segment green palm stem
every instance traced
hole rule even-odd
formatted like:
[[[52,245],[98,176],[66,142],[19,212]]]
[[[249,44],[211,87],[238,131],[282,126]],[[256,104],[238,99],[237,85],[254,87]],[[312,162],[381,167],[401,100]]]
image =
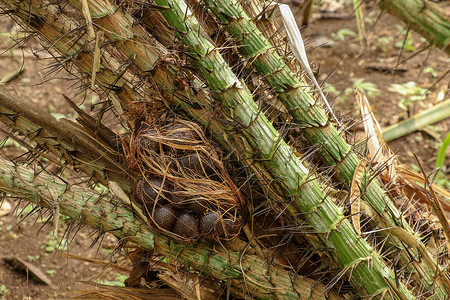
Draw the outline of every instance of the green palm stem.
[[[241,53],[278,94],[278,97],[288,109],[295,122],[300,125],[304,126],[304,130],[311,143],[318,144],[316,147],[329,166],[334,166],[338,177],[350,186],[352,182],[354,172],[360,160],[343,138],[329,121],[324,112],[316,103],[310,92],[304,90],[305,83],[300,81],[285,63],[274,48],[244,11],[237,0],[204,0],[205,4],[209,7],[225,30],[234,38]],[[425,284],[429,291],[433,291],[436,297],[444,298],[448,295],[444,288],[448,285],[448,280],[442,276],[437,264],[418,237],[404,219],[393,203],[386,195],[384,190],[376,179],[364,178],[361,183],[370,182],[370,184],[362,187],[361,195],[385,220],[386,228],[393,228],[400,227],[407,231],[409,236],[415,238],[414,245],[420,249],[413,252],[417,274],[416,279]],[[389,238],[390,242],[396,248],[400,249],[404,258],[403,265],[411,264],[411,254],[404,246],[400,236],[395,239]],[[420,260],[421,255],[427,256],[428,265],[424,265]],[[435,275],[441,280],[436,289]],[[387,230],[391,234],[395,232]]]
[[[431,45],[441,48],[450,56],[450,17],[446,14],[445,10],[436,3],[425,0],[382,0],[378,3],[381,8],[386,10],[391,14],[403,21],[408,27],[425,37]]]
[[[130,175],[123,163],[124,159],[120,154],[105,143],[96,138],[94,134],[76,124],[66,120],[58,121],[48,113],[30,105],[22,100],[0,88],[0,121],[8,126],[14,133],[18,133],[33,141],[36,145],[28,145],[29,150],[47,158],[63,167],[69,165],[82,172],[87,176],[95,180],[107,185],[109,179],[117,182],[126,188],[130,186]]]
[[[155,232],[134,215],[132,209],[125,206],[117,199],[108,194],[100,194],[89,189],[75,185],[69,186],[63,181],[57,177],[41,172],[39,174],[0,158],[0,191],[28,200],[39,206],[54,210],[58,205],[60,213],[70,217],[74,221],[81,220],[86,224],[98,228],[103,232],[110,232],[120,239],[135,243],[143,248],[154,251],[170,259],[179,261],[186,265],[229,283],[234,286],[240,286],[244,280],[247,290],[243,286],[238,295],[244,297],[247,291],[255,297],[261,299],[338,299],[337,295],[332,293],[328,296],[324,294],[325,287],[310,279],[293,274],[289,271],[271,264],[262,258],[252,255],[231,251],[219,246],[212,248],[212,243],[204,242],[193,244],[179,243],[161,234]]]
[[[86,70],[89,70],[89,67],[93,64],[89,63],[86,63],[86,61],[88,61],[89,57],[89,55],[85,55],[87,56],[82,57],[87,60],[84,62],[84,66],[86,67]],[[77,58],[84,54],[83,51],[80,51],[76,57]],[[123,94],[124,96],[124,93],[119,93],[118,95],[120,99]],[[129,96],[125,94],[125,99],[128,99],[129,97]],[[74,46],[70,44],[72,43],[66,43],[71,46],[69,47],[71,48]],[[63,53],[67,53],[66,52],[59,50]],[[54,37],[56,36],[50,36],[50,38]],[[127,84],[126,81],[125,82],[124,86]],[[60,30],[59,28],[59,32],[63,32]],[[61,36],[58,36],[58,40],[60,37]],[[77,62],[78,62],[78,60],[74,60]],[[115,74],[114,72],[111,74]],[[116,80],[113,81],[117,82]],[[56,42],[55,45],[57,44]],[[57,29],[56,31],[58,31]],[[65,36],[64,34],[63,36]],[[51,38],[50,40],[52,40]],[[119,91],[121,91],[120,89]],[[69,40],[70,42],[70,39]]]
[[[42,148],[49,150],[49,146],[44,143],[47,139],[51,141],[58,141],[59,137],[51,134],[52,130],[56,128],[63,128],[68,124],[67,122],[63,123],[57,121],[47,114],[34,109],[19,99],[12,97],[9,102],[20,108],[26,109],[22,110],[18,109],[18,112],[5,109],[0,111],[16,121],[14,124],[6,122],[12,128],[20,132],[24,135],[31,136],[26,133],[33,132],[40,132],[41,134],[33,138]],[[283,281],[278,288],[278,282],[273,282],[272,287],[276,292],[266,291],[268,299],[269,298],[275,297],[274,294],[280,295],[284,298],[291,299],[295,299],[299,297],[305,297],[311,294],[313,298],[322,299],[329,299],[325,296],[316,291],[323,291],[322,286],[317,286],[315,291],[311,284],[311,280],[301,277],[296,283],[296,279],[290,286],[282,285],[287,283],[286,277],[281,276]],[[71,154],[76,146],[78,152],[82,146],[79,142],[79,138],[74,138],[72,133],[67,133],[67,127],[66,130],[62,136],[68,140],[76,143],[69,148],[67,145],[63,145]],[[106,171],[98,166],[98,157],[93,161],[85,158],[81,159],[77,159],[85,162],[90,161],[90,163],[86,166],[96,167],[95,171],[92,171],[96,174],[104,174]],[[46,120],[47,130],[41,123],[37,124],[33,123],[32,120],[27,119],[26,116],[37,114],[41,120]],[[191,115],[197,115],[199,119],[207,121],[204,115],[205,111],[198,111],[192,110]],[[261,295],[261,289],[252,287],[250,292],[258,297],[266,298],[266,297]],[[216,128],[217,132],[224,132],[223,128],[217,128],[218,122],[217,124],[212,121],[208,124],[212,128]],[[51,24],[53,28],[58,31],[63,32],[61,28],[58,28],[58,24]],[[82,45],[86,45],[84,41],[81,39],[77,41]],[[108,179],[113,180],[112,174],[108,172]],[[301,282],[306,281],[307,285],[297,286]],[[44,136],[44,142],[40,143],[40,136]],[[183,262],[195,260],[191,257]],[[56,49],[59,43],[52,43]],[[85,61],[82,66],[91,65]],[[288,291],[279,293],[277,289]],[[203,265],[199,271],[204,271]],[[210,253],[215,251],[209,248]],[[287,274],[288,270],[281,272]],[[80,49],[80,53],[86,50]],[[91,173],[83,169],[87,174]],[[260,168],[258,174],[262,174]],[[337,298],[333,296],[329,297],[333,299]],[[104,183],[104,179],[99,181]],[[88,59],[85,56],[83,60]],[[64,46],[65,42],[66,41],[62,41]],[[62,147],[60,143],[58,147]],[[191,252],[195,252],[198,250],[194,250]],[[230,280],[230,277],[225,279]],[[45,7],[49,9],[49,6]],[[113,70],[111,73],[115,73]],[[263,180],[267,180],[265,177]],[[165,251],[169,251],[166,248]],[[260,280],[256,281],[260,283]],[[27,126],[21,125],[26,124]],[[53,126],[51,125],[57,123]],[[219,278],[224,278],[223,276]],[[35,14],[37,11],[34,11]],[[203,250],[203,252],[207,250]],[[305,292],[305,294],[301,293]]]
[[[264,161],[275,177],[283,181],[285,190],[291,197],[288,201],[287,211],[296,216],[299,212],[306,213],[306,218],[316,231],[326,234],[330,243],[336,251],[337,260],[345,271],[352,270],[351,281],[357,289],[364,290],[366,294],[375,295],[380,295],[390,290],[393,297],[412,298],[411,294],[403,285],[397,286],[392,272],[382,261],[380,257],[364,239],[358,236],[348,221],[342,214],[342,209],[338,207],[326,196],[318,182],[312,178],[310,173],[293,153],[264,115],[260,112],[249,91],[245,86],[233,73],[211,41],[201,33],[201,26],[183,1],[173,1],[155,0],[156,4],[162,7],[160,11],[167,21],[175,30],[180,39],[186,47],[195,61],[203,79],[221,103],[222,108],[231,120],[238,123],[244,135],[248,135],[251,145]]]
[[[211,132],[219,144],[230,153],[243,154],[238,159],[254,170],[254,175],[262,182],[274,182],[273,178],[264,169],[261,164],[250,156],[245,138],[234,135],[225,136],[224,134],[227,130],[221,122],[213,117],[215,114],[211,105],[212,101],[209,95],[203,91],[201,82],[195,83],[195,77],[189,78],[199,89],[186,91],[174,85],[176,77],[184,73],[168,64],[165,68],[159,68],[153,71],[155,80],[158,84],[159,89],[167,99],[171,99],[179,106]],[[93,63],[92,52],[89,48],[89,42],[84,38],[79,36],[84,34],[75,30],[79,25],[72,22],[73,18],[60,13],[49,3],[44,3],[40,1],[19,2],[15,1],[4,1],[4,9],[13,12],[19,18],[15,21],[34,19],[42,20],[38,22],[47,26],[37,26],[33,28],[55,50],[61,54],[63,61],[69,61],[80,69],[80,74],[90,74]],[[111,93],[117,95],[124,110],[128,109],[128,104],[134,101],[140,101],[147,98],[143,92],[150,88],[135,89],[132,84],[134,76],[120,69],[121,64],[104,50],[103,55],[106,59],[102,60],[101,72],[96,77],[96,84],[104,89],[102,93]],[[264,189],[275,199],[280,199],[282,194],[276,184],[272,184]],[[144,61],[153,57],[149,55],[138,61],[137,65],[140,71],[144,73],[143,66],[154,65],[153,61]],[[125,190],[130,191],[129,183],[120,185]],[[233,140],[233,145],[241,145],[236,148],[231,146],[229,140]],[[41,143],[44,149],[49,150],[45,143]],[[125,43],[118,42],[118,49]],[[97,170],[94,174],[100,174],[104,171]],[[38,126],[31,129],[31,131],[42,128]],[[193,105],[202,107],[194,110]],[[132,24],[129,18],[123,18],[130,21],[129,28]],[[162,52],[160,60],[163,56],[167,52]],[[115,93],[110,90],[113,85]],[[27,26],[39,24],[35,22]],[[72,151],[73,145],[67,150]],[[89,175],[93,172],[85,172]],[[10,121],[8,125],[13,126]],[[18,130],[23,133],[22,129]]]
[[[254,171],[253,175],[262,186],[262,190],[275,200],[270,203],[284,198],[282,191],[277,183],[262,165],[260,161],[255,160],[244,137],[235,135],[224,135],[230,129],[224,128],[224,124],[215,118],[214,108],[209,106],[212,101],[202,89],[187,92],[179,89],[174,85],[175,79],[172,73],[179,75],[183,72],[167,67],[172,72],[164,72],[159,69],[154,71],[155,79],[159,85],[160,91],[172,97],[176,104],[183,108],[189,115],[202,124],[229,153],[234,153],[242,164],[247,166]],[[40,24],[46,24],[46,26],[37,26],[33,28],[55,50],[62,55],[61,60],[71,62],[71,66],[78,66],[81,75],[91,74],[93,59],[89,44],[82,32],[75,30],[79,25],[72,22],[74,18],[58,12],[51,4],[38,1],[20,2],[10,1],[3,3],[4,7],[14,13],[19,17],[16,21],[34,19],[41,20]],[[140,94],[144,89],[134,90],[128,79],[135,77],[114,67],[122,65],[104,50],[102,55],[107,58],[107,64],[102,60],[101,72],[96,76],[96,82],[100,87],[105,89],[103,93],[111,92],[110,87],[115,83],[117,96],[126,110],[129,103],[146,99],[145,95]],[[108,176],[99,181],[107,185],[107,179],[114,180],[114,175],[101,168],[96,170],[94,174]],[[125,191],[130,191],[130,182],[117,181]],[[153,65],[153,62],[145,62],[143,57],[140,66]],[[190,104],[203,107],[195,109],[188,104]],[[194,85],[201,88],[202,84],[198,83]],[[189,78],[191,82],[195,82],[194,78]],[[42,147],[48,150],[43,142]],[[117,43],[119,47],[125,43]],[[324,248],[316,243],[316,247]],[[75,52],[67,51],[74,48]],[[109,74],[105,77],[101,74]],[[148,55],[147,59],[153,57]],[[119,54],[115,49],[114,53]],[[130,95],[129,91],[134,91]],[[31,26],[38,24],[32,23]],[[52,138],[57,140],[56,136]]]

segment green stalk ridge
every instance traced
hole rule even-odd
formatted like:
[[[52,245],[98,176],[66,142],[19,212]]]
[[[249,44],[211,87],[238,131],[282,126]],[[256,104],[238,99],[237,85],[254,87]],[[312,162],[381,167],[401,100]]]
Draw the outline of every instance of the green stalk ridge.
[[[123,224],[124,228],[132,228],[123,232],[113,225],[117,216],[127,215],[127,212],[118,213],[110,218],[104,218],[103,213],[108,210],[99,205],[88,208],[84,207],[79,210],[72,211],[73,204],[64,202],[61,197],[62,205],[61,212],[75,218],[82,216],[85,223],[110,231],[121,237],[125,237],[149,249],[153,249],[153,244],[162,254],[175,253],[172,257],[177,260],[181,255],[180,261],[203,272],[210,272],[204,266],[204,262],[211,261],[216,271],[210,273],[214,277],[225,280],[230,280],[222,272],[238,276],[231,281],[239,284],[243,274],[235,267],[248,259],[251,272],[244,277],[251,280],[250,284],[246,283],[250,293],[258,298],[267,299],[275,297],[286,299],[308,298],[315,299],[328,299],[312,280],[302,277],[297,280],[286,270],[267,265],[253,266],[251,261],[263,262],[259,258],[246,256],[243,261],[240,254],[234,254],[231,261],[227,253],[223,252],[223,261],[210,254],[217,252],[212,249],[201,249],[197,247],[185,247],[180,244],[170,242],[160,245],[157,238],[153,243],[153,234],[149,234],[145,229],[143,234],[138,230],[133,229],[133,221],[127,222],[120,221],[116,224]],[[66,28],[66,22],[70,19],[54,10],[52,4],[35,1],[19,4],[26,6],[18,7],[19,3],[13,2],[3,2],[7,8],[19,13],[19,19],[28,20],[27,15],[21,15],[22,12],[27,12],[38,18],[48,17],[47,26],[34,28],[52,47],[63,55],[63,59],[72,58],[73,64],[80,68],[84,74],[90,74],[89,68],[92,64],[92,55],[89,55],[89,46],[86,36],[79,38],[77,32],[73,28]],[[171,93],[181,106],[197,120],[216,132],[218,137],[223,136],[223,131],[217,122],[205,120],[205,111],[190,108],[183,100],[190,95],[178,94],[173,85],[173,77],[171,72],[165,72],[164,68],[158,68],[154,74],[155,78],[161,75],[163,79],[158,82],[162,88],[167,87],[166,83],[172,83]],[[131,90],[130,76],[125,73],[122,88],[125,91],[119,90],[117,95],[123,105],[144,98],[139,94],[141,90],[128,94]],[[102,73],[113,74],[119,73],[113,68],[119,65],[108,56],[107,64],[102,58]],[[38,197],[16,191],[16,195],[36,201]],[[96,83],[101,83],[105,78],[117,82],[116,76],[105,77],[97,76]],[[196,93],[198,103],[210,103],[207,97],[199,97],[202,93]],[[75,56],[68,52],[67,48],[76,49]],[[99,85],[108,92],[108,85]],[[260,162],[256,162],[250,165],[255,168]],[[244,137],[239,137],[234,140],[241,141]],[[256,173],[261,175],[261,169],[257,169]],[[221,144],[227,146],[227,139]],[[139,66],[141,68],[149,63],[144,63]],[[60,32],[60,36],[56,36],[54,32]],[[119,48],[125,43],[118,43]],[[337,299],[331,295],[329,299]],[[96,203],[95,196],[92,203]],[[246,153],[245,147],[241,149]],[[79,211],[85,212],[82,215]],[[303,282],[307,283],[306,287]]]
[[[311,180],[309,172],[292,152],[289,147],[281,138],[273,126],[259,110],[246,86],[234,74],[208,37],[204,36],[199,29],[201,27],[195,17],[183,1],[169,0],[155,0],[156,4],[163,7],[160,11],[170,25],[177,30],[177,34],[190,53],[195,59],[201,75],[222,105],[223,109],[229,117],[240,125],[246,135],[251,136],[249,140],[255,150],[259,153],[277,179],[283,182],[285,190],[292,198],[288,209],[295,217],[298,212],[307,213],[311,225],[319,232],[326,233],[334,245],[338,262],[343,268],[352,270],[351,282],[358,288],[366,290],[366,294],[379,295],[397,286],[393,273],[382,261],[380,257],[364,239],[357,235],[347,219],[342,215],[342,209],[336,206],[325,194],[316,180]],[[408,298],[414,298],[404,286],[400,286],[401,293]],[[398,294],[391,290],[393,296]]]
[[[238,285],[244,280],[249,293],[259,299],[311,299],[315,300],[338,299],[335,293],[325,294],[325,287],[313,280],[299,275],[294,275],[288,270],[270,264],[262,258],[256,256],[230,251],[222,247],[214,247],[209,243],[185,244],[176,242],[163,235],[156,233],[133,214],[132,209],[125,206],[109,194],[100,194],[89,189],[74,185],[67,188],[67,184],[55,176],[49,175],[44,172],[37,174],[22,167],[0,158],[0,190],[28,200],[44,208],[54,209],[59,206],[61,214],[68,216],[73,220],[82,219],[85,224],[100,228],[104,232],[110,232],[119,238],[132,242],[148,250],[152,250],[173,260],[179,261],[186,265],[224,281],[230,281],[234,285]],[[57,199],[53,198],[56,193]]]
[[[397,17],[409,27],[420,34],[428,40],[431,44],[443,49],[450,56],[450,18],[442,8],[436,3],[425,0],[381,0],[379,3],[380,7],[387,10],[391,14]]]
[[[286,107],[297,124],[302,125],[303,129],[311,143],[315,145],[327,164],[334,167],[338,178],[350,186],[352,182],[354,173],[360,161],[350,145],[340,136],[338,131],[328,119],[323,109],[318,106],[309,91],[304,89],[305,84],[301,82],[285,63],[276,50],[247,15],[237,0],[204,0],[205,4],[209,7],[223,27],[236,41],[240,53],[249,60],[258,72],[270,85],[278,93],[278,97]],[[372,179],[370,185],[362,187],[363,199],[368,202],[386,221],[388,227],[400,227],[405,229],[415,238],[418,245],[425,249],[421,242],[394,204],[387,196],[378,179]],[[421,255],[427,255],[432,264],[428,265],[414,266],[420,269],[417,279],[423,282],[430,292],[431,290],[437,298],[444,298],[448,296],[443,283],[435,280],[437,264],[435,260],[431,259],[432,255],[416,249],[412,251],[418,262]],[[411,259],[400,240],[390,237],[389,242],[402,251],[402,255],[406,256],[403,264],[408,265]],[[362,182],[368,182],[370,174]]]
[[[56,29],[57,27],[48,26],[44,28],[39,28],[39,30],[54,47],[59,47],[58,51],[67,57],[72,57],[77,66],[85,73],[89,73],[92,63],[92,54],[81,48],[85,45],[80,43],[81,46],[74,45],[74,41],[80,40],[67,33],[61,35],[61,32],[70,32],[74,28],[66,28],[62,30]],[[112,85],[120,88],[117,93],[124,106],[132,101],[137,101],[142,97],[139,93],[133,92],[132,80],[127,76],[118,77],[116,71],[105,68],[97,74],[96,82],[100,83],[100,87],[107,89]],[[116,45],[126,53],[129,58],[138,57],[133,54],[133,47],[139,46],[139,42],[133,45],[133,40],[137,37],[129,35],[125,40],[116,37],[124,38],[124,35],[112,34],[111,39],[116,41]],[[154,78],[162,78],[157,84],[161,87],[166,87],[172,96],[175,89],[173,86],[173,80],[174,76],[172,72],[165,72],[166,68],[159,68],[154,71]],[[150,55],[136,60],[136,65],[139,65],[139,69],[143,72],[147,71],[155,65],[156,56]],[[101,25],[101,22],[109,19],[110,24],[113,24],[114,19],[110,18],[107,13],[99,13],[94,21],[95,25]],[[200,121],[203,113],[187,108],[190,113],[196,114],[195,118]],[[51,24],[52,21],[50,17],[53,13],[47,14],[43,12],[41,19],[48,15],[48,19],[44,24]],[[120,10],[116,8],[112,7],[109,11],[114,14],[116,18],[118,18]],[[181,93],[174,97],[176,101],[177,97],[181,99],[179,103],[183,104],[183,98],[190,98],[182,93]],[[115,28],[109,27],[105,33],[108,37],[109,32],[121,32]],[[39,9],[48,9],[53,6],[49,5],[47,6],[39,7]],[[124,24],[120,26],[136,28],[138,26],[132,26]],[[126,20],[132,23],[130,19],[126,18],[121,20]],[[161,53],[165,54],[161,49],[157,49]],[[25,15],[22,19],[26,20],[28,19]],[[5,1],[14,3],[17,1]],[[22,10],[28,12],[28,9]],[[92,8],[96,8],[95,4]],[[148,63],[145,59],[149,59]],[[22,12],[18,9],[17,12]],[[109,60],[106,61],[110,64]]]
[[[8,93],[2,88],[0,88],[0,121],[9,127],[13,132],[17,132],[33,141],[37,146],[34,151],[56,163],[61,166],[70,165],[80,171],[103,184],[107,184],[108,178],[119,183],[126,190],[130,189],[129,176],[125,170],[125,165],[118,162],[124,160],[119,153],[114,150],[108,145],[101,141],[92,137],[87,130],[80,129],[77,125],[69,122],[58,122],[53,116],[35,107]],[[50,156],[46,151],[52,154]]]

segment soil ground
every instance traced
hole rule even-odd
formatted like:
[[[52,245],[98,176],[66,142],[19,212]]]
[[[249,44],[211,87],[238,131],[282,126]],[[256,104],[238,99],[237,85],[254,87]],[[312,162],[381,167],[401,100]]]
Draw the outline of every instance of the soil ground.
[[[374,85],[379,90],[378,94],[369,95],[368,99],[373,107],[375,115],[383,128],[437,104],[439,93],[444,93],[444,99],[448,98],[448,90],[450,57],[435,49],[420,51],[423,38],[412,32],[412,39],[407,39],[405,44],[413,51],[399,49],[398,45],[402,43],[405,38],[404,26],[395,18],[386,14],[381,14],[377,8],[364,9],[367,19],[368,46],[362,48],[358,39],[344,33],[357,32],[355,21],[351,14],[351,7],[338,10],[341,15],[350,14],[349,18],[335,19],[327,19],[316,9],[310,24],[302,32],[311,49],[308,53],[309,59],[313,66],[319,69],[318,82],[325,81],[342,94],[334,103],[342,112],[357,118],[357,108],[352,92],[345,93],[346,89],[363,81],[368,89]],[[69,259],[60,251],[56,251],[55,239],[51,236],[52,224],[44,226],[40,218],[31,217],[18,224],[17,214],[24,215],[28,209],[20,213],[20,209],[14,214],[0,215],[0,299],[57,299],[71,296],[71,291],[87,288],[81,281],[90,282],[101,272],[101,267],[85,262]],[[56,116],[71,117],[70,110],[63,101],[62,93],[72,96],[77,92],[70,87],[75,83],[65,72],[45,76],[51,69],[52,60],[46,53],[39,52],[40,46],[32,41],[22,45],[22,49],[15,47],[11,53],[7,51],[11,44],[8,38],[0,36],[0,78],[16,69],[23,58],[25,69],[18,77],[6,85],[9,90],[43,109],[49,110]],[[413,133],[388,144],[398,153],[400,160],[410,166],[416,164],[413,153],[417,154],[419,158],[428,171],[433,169],[439,146],[450,129],[450,120],[447,119],[425,129]],[[82,229],[69,244],[68,253],[103,260],[109,254],[115,240],[112,236],[107,237],[102,244],[97,244],[89,250],[93,238],[87,229]],[[402,84],[414,81],[418,87],[430,89],[425,100],[412,103],[406,111],[399,107],[399,103],[404,96],[387,91],[393,83]],[[38,283],[4,263],[1,259],[18,257],[38,267],[52,282],[53,287]],[[15,27],[4,15],[0,21],[0,32],[10,32]],[[18,156],[15,146],[11,143],[5,145],[1,152],[2,156]],[[405,70],[394,75],[390,72],[382,72],[367,68],[374,65]],[[110,274],[107,280],[120,281],[124,277],[117,274]],[[14,206],[17,201],[5,199]],[[329,97],[333,96],[332,90],[329,89]],[[45,59],[37,60],[36,55]],[[319,47],[324,41],[328,43]],[[446,165],[450,164],[447,158]]]

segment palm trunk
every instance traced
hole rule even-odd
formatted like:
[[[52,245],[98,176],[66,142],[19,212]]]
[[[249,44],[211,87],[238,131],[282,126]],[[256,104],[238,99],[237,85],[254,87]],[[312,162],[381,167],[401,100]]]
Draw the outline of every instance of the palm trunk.
[[[301,126],[310,142],[315,145],[327,165],[334,167],[337,177],[346,183],[349,188],[352,183],[354,173],[360,161],[350,145],[343,139],[312,96],[309,90],[305,90],[306,84],[300,80],[289,68],[273,46],[264,36],[244,11],[237,0],[204,0],[205,4],[209,7],[225,30],[235,39],[237,48],[241,53],[276,92],[278,97],[287,108],[295,123]],[[371,172],[362,179],[361,195],[376,211],[379,217],[383,219],[386,231],[386,235],[390,236],[394,231],[389,229],[399,227],[408,232],[409,236],[415,240],[412,245],[417,249],[407,251],[402,241],[402,235],[395,238],[388,238],[391,245],[387,245],[399,250],[402,257],[404,266],[411,264],[409,251],[413,250],[413,255],[417,257],[423,255],[428,257],[425,264],[419,261],[414,262],[416,270],[409,268],[409,272],[414,272],[416,281],[429,291],[433,291],[437,299],[445,298],[449,295],[445,289],[449,281],[442,275],[437,263],[408,224],[402,217],[402,215],[385,193],[379,182],[376,178],[370,179],[374,176]],[[439,278],[438,283],[434,278]],[[399,255],[397,250],[395,255]]]
[[[333,292],[328,296],[324,293],[325,287],[310,279],[300,276],[291,274],[288,270],[272,265],[260,257],[231,251],[219,246],[214,247],[211,243],[204,242],[193,245],[176,242],[163,235],[153,232],[150,228],[134,215],[132,209],[125,206],[118,199],[107,194],[100,194],[88,189],[73,185],[68,188],[66,183],[57,177],[41,172],[37,175],[33,172],[0,158],[0,190],[29,201],[41,207],[55,211],[59,206],[59,212],[69,217],[73,220],[83,220],[83,223],[99,228],[104,232],[110,232],[119,238],[136,244],[145,249],[152,250],[171,259],[221,280],[230,281],[233,286],[239,286],[243,280],[248,288],[244,293],[242,289],[236,296],[244,297],[246,292],[257,298],[265,299],[277,296],[284,299],[305,299],[310,296],[310,299],[339,299]],[[53,195],[58,195],[56,200]]]
[[[284,206],[296,219],[302,213],[318,232],[322,233],[323,240],[336,251],[336,258],[345,272],[350,271],[352,283],[365,294],[380,295],[387,292],[394,298],[413,298],[411,294],[403,285],[397,286],[394,274],[364,239],[357,235],[338,207],[326,196],[317,180],[311,180],[314,175],[292,152],[255,104],[248,90],[230,70],[220,55],[201,33],[201,27],[192,16],[186,16],[187,9],[184,2],[174,2],[156,1],[165,8],[158,7],[190,51],[202,73],[203,78],[229,117],[230,124],[236,121],[241,129],[240,135],[227,129],[219,122],[214,122],[214,102],[209,95],[200,89],[181,89],[175,85],[178,74],[189,74],[198,88],[203,85],[189,71],[181,70],[170,62],[173,58],[169,52],[137,25],[133,24],[133,19],[108,1],[88,1],[96,28],[103,31],[108,39],[127,57],[131,60],[139,73],[135,74],[123,67],[113,55],[103,57],[104,65],[95,80],[101,88],[107,91],[114,90],[125,111],[133,101],[145,100],[148,92],[160,93],[167,99],[174,102],[215,134],[223,148],[234,148],[241,152],[244,161],[258,171],[265,170],[262,174],[265,179],[273,176],[289,196],[284,198]],[[66,18],[54,5],[43,5],[38,1],[19,2],[6,0],[2,5],[6,5],[23,20],[37,20],[30,23],[57,51],[74,62],[82,72],[91,74],[94,59],[89,51],[89,41],[83,36],[73,18]],[[162,239],[180,251],[180,261],[186,263],[205,254],[212,249],[203,249],[201,244],[192,249],[204,254],[197,256],[182,257],[189,247],[169,241],[159,235],[155,240],[155,248],[159,251],[169,251],[167,245],[158,250],[157,240]],[[137,75],[145,75],[151,73],[155,86],[148,84],[143,88]],[[255,297],[275,296],[279,289],[259,291],[256,287]],[[202,271],[204,260],[193,260],[190,264]],[[211,275],[226,279],[218,273],[219,266]],[[193,109],[193,103],[201,105],[202,109]],[[264,288],[270,286],[270,280],[263,282]],[[76,1],[70,1],[78,9],[80,4]],[[249,153],[246,140],[253,148]],[[250,281],[257,281],[261,279],[252,277]],[[321,123],[327,124],[326,116]],[[31,11],[27,4],[32,3]]]
[[[162,7],[160,11],[170,26],[176,29],[177,34],[196,62],[204,81],[215,94],[215,98],[220,101],[224,113],[241,127],[243,134],[250,137],[249,141],[275,177],[283,180],[285,190],[290,196],[287,209],[293,216],[303,213],[316,231],[326,234],[332,247],[336,249],[336,259],[344,270],[352,270],[351,282],[359,289],[364,289],[366,294],[375,295],[380,295],[389,290],[394,297],[412,297],[409,291],[401,285],[397,287],[392,271],[385,273],[386,267],[379,256],[365,240],[358,236],[348,221],[344,218],[341,208],[337,207],[325,194],[317,180],[311,179],[314,175],[300,162],[267,119],[259,110],[246,86],[236,77],[215,47],[201,32],[201,26],[183,1],[173,1],[155,0],[156,4]]]

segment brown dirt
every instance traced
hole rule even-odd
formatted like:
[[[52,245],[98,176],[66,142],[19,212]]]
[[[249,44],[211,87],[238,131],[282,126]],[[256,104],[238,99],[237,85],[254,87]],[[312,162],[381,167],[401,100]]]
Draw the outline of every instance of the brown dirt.
[[[67,258],[66,253],[102,260],[106,260],[116,240],[112,235],[107,236],[101,245],[97,244],[92,249],[88,249],[92,242],[92,237],[88,230],[84,229],[77,233],[76,238],[68,244],[67,251],[58,251],[58,244],[53,237],[52,224],[44,225],[40,217],[29,217],[18,224],[18,218],[12,214],[0,217],[0,274],[0,285],[8,290],[0,290],[0,299],[61,299],[73,296],[70,292],[84,289],[88,286],[81,281],[88,282],[95,280],[103,268],[87,262]],[[51,281],[52,286],[40,283],[33,276],[17,270],[4,261],[15,257],[19,258],[39,268],[42,273]],[[117,274],[111,274],[106,277],[110,280],[117,280]],[[63,231],[57,235],[61,240]]]
[[[396,26],[401,24],[397,19],[385,14],[381,15],[375,7],[369,16],[374,22],[379,18],[375,26],[367,25],[370,46],[362,50],[357,38],[348,37],[343,41],[336,41],[332,47],[320,47],[308,52],[309,59],[320,71],[318,77],[320,83],[331,73],[335,73],[326,81],[342,92],[352,86],[355,79],[364,78],[366,82],[374,83],[380,91],[379,96],[370,96],[369,100],[381,125],[386,126],[396,123],[408,114],[397,105],[402,96],[386,91],[392,83],[404,83],[414,80],[420,87],[427,88],[432,87],[425,101],[419,102],[411,106],[409,114],[412,115],[435,104],[438,92],[447,88],[449,76],[441,78],[448,71],[449,57],[435,49],[427,50],[414,56],[420,48],[421,40],[419,35],[413,33],[413,52],[403,52],[400,61],[411,58],[397,68],[407,68],[406,72],[395,75],[366,69],[368,65],[381,62],[395,68],[401,50],[393,45],[404,39],[404,34],[399,34]],[[46,299],[67,297],[66,292],[86,288],[80,280],[88,281],[100,272],[101,267],[75,260],[70,260],[59,252],[45,250],[50,240],[51,226],[43,224],[32,217],[17,225],[17,218],[10,214],[0,218],[0,299]],[[70,110],[63,101],[62,92],[72,97],[77,91],[70,88],[74,83],[64,71],[46,77],[51,59],[44,53],[38,51],[42,48],[34,42],[29,42],[21,49],[14,47],[14,60],[6,50],[13,45],[6,37],[0,37],[0,78],[14,70],[18,65],[16,59],[20,61],[24,58],[25,71],[6,86],[9,90],[43,109],[50,110],[59,116],[63,115],[71,117]],[[400,160],[409,165],[416,164],[412,154],[416,152],[427,170],[432,170],[440,142],[450,130],[450,120],[445,120],[433,126],[431,130],[414,132],[389,144],[393,150],[398,152]],[[318,18],[321,14],[315,13],[313,21],[302,32],[309,42],[321,37],[332,39],[332,34],[344,28],[356,31],[355,18],[327,20]],[[111,247],[114,243],[114,238],[108,237],[106,242],[87,250],[92,241],[88,231],[84,228],[68,246],[71,254],[104,259],[108,252],[103,250]],[[55,288],[40,284],[13,270],[1,261],[1,258],[19,257],[32,263],[49,276]],[[337,100],[336,105],[344,112],[356,117],[356,109],[354,97],[351,93],[346,101]],[[4,16],[0,21],[0,32],[8,32],[14,29],[14,25]],[[12,144],[2,148],[1,155],[18,155]],[[424,73],[425,67],[432,67],[437,74],[434,78],[430,73]],[[390,36],[392,40],[384,44],[379,39]],[[33,52],[47,58],[38,62]],[[85,104],[91,105],[90,94]],[[117,280],[112,273],[110,280]],[[340,12],[351,12],[351,8]],[[2,290],[3,285],[8,291]]]

